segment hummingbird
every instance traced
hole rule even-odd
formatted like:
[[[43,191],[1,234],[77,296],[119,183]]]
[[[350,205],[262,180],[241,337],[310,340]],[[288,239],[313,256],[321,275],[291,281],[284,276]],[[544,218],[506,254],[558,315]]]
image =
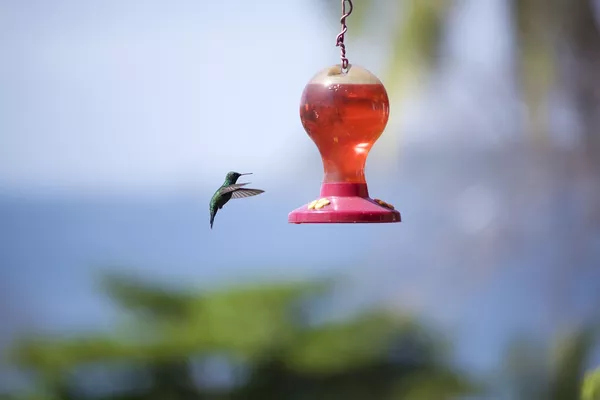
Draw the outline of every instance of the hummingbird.
[[[215,216],[218,210],[222,209],[225,204],[231,199],[243,198],[257,195],[263,193],[265,190],[244,188],[248,183],[242,183],[238,184],[236,183],[240,176],[253,174],[251,173],[228,172],[222,185],[214,194],[211,199],[209,204],[210,216],[210,227],[212,229]]]

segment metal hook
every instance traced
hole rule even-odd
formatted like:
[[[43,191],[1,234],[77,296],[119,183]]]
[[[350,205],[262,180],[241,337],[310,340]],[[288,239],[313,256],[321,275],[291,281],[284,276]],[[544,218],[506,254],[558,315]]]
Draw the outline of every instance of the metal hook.
[[[346,20],[348,16],[352,13],[353,9],[353,5],[352,0],[341,0],[342,10],[342,16],[340,21],[342,28],[341,32],[337,35],[336,42],[336,46],[341,48],[341,63],[343,72],[347,72],[349,64],[349,62],[346,56],[346,47],[344,43],[345,35],[347,31],[347,27]],[[350,9],[346,10],[346,5],[348,4],[349,8]]]

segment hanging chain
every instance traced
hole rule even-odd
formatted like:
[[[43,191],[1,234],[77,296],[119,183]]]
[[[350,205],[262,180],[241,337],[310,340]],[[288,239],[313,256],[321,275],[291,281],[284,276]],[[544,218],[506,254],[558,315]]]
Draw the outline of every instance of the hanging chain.
[[[346,56],[346,47],[344,43],[345,35],[347,31],[346,18],[352,13],[353,9],[353,5],[352,0],[341,0],[342,10],[342,16],[340,21],[342,26],[342,31],[338,35],[336,39],[336,46],[341,48],[341,63],[343,72],[347,72],[349,64],[349,62]],[[348,10],[346,9],[348,4]]]

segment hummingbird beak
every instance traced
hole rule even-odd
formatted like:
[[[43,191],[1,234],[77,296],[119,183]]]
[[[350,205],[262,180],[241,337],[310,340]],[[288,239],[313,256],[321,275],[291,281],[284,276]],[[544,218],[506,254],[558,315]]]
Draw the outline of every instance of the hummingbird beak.
[[[240,174],[240,176],[249,175],[253,174],[251,173],[244,173]]]

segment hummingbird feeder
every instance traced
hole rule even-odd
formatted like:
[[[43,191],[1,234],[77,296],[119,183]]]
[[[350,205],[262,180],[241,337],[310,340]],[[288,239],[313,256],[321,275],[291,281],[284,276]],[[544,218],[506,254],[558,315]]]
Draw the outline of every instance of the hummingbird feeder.
[[[302,94],[300,108],[300,117],[304,128],[319,150],[324,168],[324,175],[319,198],[291,212],[288,217],[288,223],[370,223],[401,222],[400,213],[391,205],[381,200],[370,198],[364,172],[366,161],[370,150],[385,129],[389,116],[389,100],[385,87],[377,77],[364,68],[350,64],[346,56],[344,37],[347,30],[346,19],[352,11],[352,0],[342,0],[342,31],[337,37],[337,46],[341,48],[341,63],[327,68],[316,74],[306,86]]]

